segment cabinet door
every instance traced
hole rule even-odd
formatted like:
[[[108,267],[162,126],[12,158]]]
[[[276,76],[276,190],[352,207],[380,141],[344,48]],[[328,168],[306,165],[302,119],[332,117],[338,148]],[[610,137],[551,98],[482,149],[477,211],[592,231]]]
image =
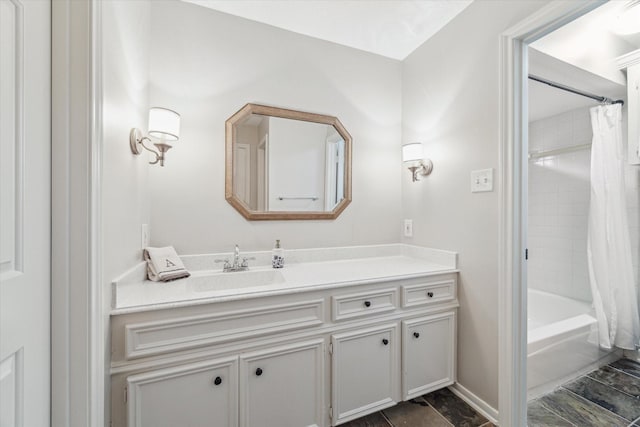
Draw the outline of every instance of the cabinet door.
[[[401,322],[403,326],[403,347],[402,351],[403,379],[403,399],[406,400],[452,384],[455,380],[455,357],[456,336],[455,313],[453,311]]]
[[[399,354],[400,344],[397,338],[397,324],[392,324],[333,335],[332,339],[332,410],[333,416],[332,425],[337,425],[347,421],[395,404],[400,397]]]
[[[320,426],[324,425],[324,339],[319,339],[240,355],[240,376],[241,380],[240,393],[240,425],[244,427],[263,427],[268,426],[289,427]]]
[[[238,368],[237,357],[194,363],[131,376],[127,378],[128,388],[128,427],[202,427],[209,426],[232,427],[237,426],[237,414],[238,410],[237,393]]]

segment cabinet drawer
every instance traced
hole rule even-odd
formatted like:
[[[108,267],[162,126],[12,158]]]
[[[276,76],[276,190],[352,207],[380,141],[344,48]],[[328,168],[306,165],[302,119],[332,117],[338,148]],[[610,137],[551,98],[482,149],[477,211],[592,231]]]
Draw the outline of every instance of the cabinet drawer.
[[[411,285],[402,286],[403,303],[403,307],[419,306],[453,300],[456,292],[455,290],[456,282],[454,278],[441,281]]]
[[[349,319],[392,311],[396,310],[396,289],[387,289],[383,290],[363,293],[335,296],[332,297],[332,317],[333,321]]]
[[[126,340],[125,347],[127,359],[155,355],[227,342],[321,325],[323,321],[323,299],[309,301],[218,313],[142,323],[125,325]]]

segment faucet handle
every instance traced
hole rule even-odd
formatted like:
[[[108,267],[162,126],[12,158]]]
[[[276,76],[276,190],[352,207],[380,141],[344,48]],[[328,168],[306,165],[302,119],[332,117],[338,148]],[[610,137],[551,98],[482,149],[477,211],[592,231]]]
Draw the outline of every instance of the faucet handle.
[[[225,259],[215,259],[214,262],[217,263],[224,263],[223,265],[223,269],[227,269],[230,268],[231,264],[230,264],[229,260]]]
[[[248,261],[250,260],[254,260],[257,258],[253,257],[243,257],[241,267],[248,267]]]

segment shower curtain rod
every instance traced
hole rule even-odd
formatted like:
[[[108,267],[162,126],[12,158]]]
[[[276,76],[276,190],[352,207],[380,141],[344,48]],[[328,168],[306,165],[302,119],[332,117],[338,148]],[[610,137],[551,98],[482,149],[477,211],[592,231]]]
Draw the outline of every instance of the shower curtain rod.
[[[535,81],[566,91],[579,95],[593,99],[605,104],[619,104],[624,105],[624,101],[620,99],[616,100],[607,97],[595,95],[590,93],[586,92],[564,85],[530,74],[529,74],[528,78]]]

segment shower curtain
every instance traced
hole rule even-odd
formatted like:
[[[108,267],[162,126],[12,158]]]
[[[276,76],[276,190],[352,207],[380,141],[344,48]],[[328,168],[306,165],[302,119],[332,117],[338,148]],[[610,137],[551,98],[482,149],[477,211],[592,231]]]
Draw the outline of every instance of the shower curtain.
[[[593,133],[591,161],[591,194],[588,224],[588,244],[587,248],[590,282],[598,325],[599,344],[602,348],[610,349],[614,346],[625,349],[635,350],[640,344],[640,319],[633,270],[626,204],[624,162],[624,147],[621,130],[621,104],[596,106],[590,110]]]

